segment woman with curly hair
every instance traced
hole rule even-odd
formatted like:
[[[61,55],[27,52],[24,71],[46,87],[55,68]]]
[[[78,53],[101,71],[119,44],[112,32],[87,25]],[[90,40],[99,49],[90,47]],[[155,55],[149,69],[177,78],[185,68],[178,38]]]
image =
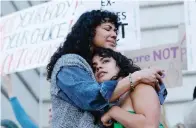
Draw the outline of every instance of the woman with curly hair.
[[[112,126],[112,123],[108,123],[108,121],[113,119],[116,121],[113,126],[115,128],[163,128],[163,125],[159,123],[160,121],[160,117],[161,109],[159,100],[160,94],[161,93],[156,93],[156,91],[150,86],[146,86],[145,84],[141,83],[139,84],[138,84],[136,88],[130,94],[130,91],[120,97],[119,104],[120,102],[119,106],[115,106],[111,108],[108,112],[104,114],[101,119],[104,125],[107,126]],[[140,70],[139,66],[134,65],[132,60],[126,57],[120,53],[114,51],[110,49],[102,48],[95,48],[94,51],[92,63],[93,63],[93,69],[95,76],[96,80],[100,83],[110,80],[119,80],[125,77],[130,75],[130,74]],[[95,117],[97,117],[96,114]]]
[[[51,83],[52,116],[52,127],[57,128],[92,128],[101,127],[94,123],[94,118],[90,112],[99,111],[97,112],[103,113],[107,111],[112,105],[116,103],[120,96],[128,91],[139,83],[145,83],[150,86],[157,87],[158,81],[161,81],[161,70],[157,69],[147,69],[135,72],[119,81],[113,80],[107,81],[102,83],[98,83],[95,78],[93,72],[91,68],[92,62],[92,53],[94,48],[99,47],[109,48],[115,50],[116,46],[116,41],[118,28],[119,24],[118,20],[118,16],[111,12],[98,10],[92,10],[92,11],[83,13],[72,28],[71,32],[67,36],[65,41],[62,46],[60,46],[51,58],[50,62],[47,66],[47,78]]]

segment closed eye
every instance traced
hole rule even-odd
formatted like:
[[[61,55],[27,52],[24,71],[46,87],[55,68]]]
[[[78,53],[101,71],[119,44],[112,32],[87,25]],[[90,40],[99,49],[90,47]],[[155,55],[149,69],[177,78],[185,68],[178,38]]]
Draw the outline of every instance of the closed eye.
[[[112,28],[112,26],[108,25],[106,26],[104,26],[104,28],[106,31],[110,31]]]
[[[110,31],[112,29],[108,28],[104,28],[106,31]]]
[[[102,63],[104,63],[102,64],[107,63],[111,61],[108,59],[103,59]]]

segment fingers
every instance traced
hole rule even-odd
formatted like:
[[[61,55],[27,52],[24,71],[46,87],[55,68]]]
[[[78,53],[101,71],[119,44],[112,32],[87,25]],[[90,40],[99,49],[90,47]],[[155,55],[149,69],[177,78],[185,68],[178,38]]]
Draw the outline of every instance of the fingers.
[[[159,72],[158,74],[159,70],[156,70],[155,74],[154,77],[155,75],[154,83],[154,87],[157,92],[160,91],[160,84],[163,82],[161,76]]]
[[[158,93],[160,90],[160,85],[158,79],[155,83],[155,89]]]
[[[150,78],[151,82],[149,83],[154,89],[155,87],[155,90],[159,91],[160,89],[160,88],[159,84],[162,83],[162,79],[160,75],[158,73],[154,72],[153,72],[151,76],[151,80]]]
[[[162,80],[163,71],[161,69],[157,68],[152,68],[153,72],[153,74],[157,77],[155,78],[159,81],[160,85],[163,81]],[[156,80],[155,79],[155,81],[156,81]]]
[[[159,74],[155,74],[156,78],[157,81],[158,79],[158,83],[161,84],[163,83],[162,78]]]
[[[160,86],[163,82],[162,78],[163,72],[162,70],[158,68],[154,68],[156,79],[157,82],[154,83],[156,83],[155,85],[155,89],[158,93],[160,90]]]
[[[157,81],[157,77],[156,73],[153,73],[151,76],[151,81],[152,83],[156,83]]]
[[[161,76],[163,75],[163,71],[159,68],[153,68],[155,72]]]
[[[159,80],[156,79],[154,80],[150,83],[148,84],[151,85],[157,92],[161,89],[160,88]]]
[[[157,73],[161,75],[162,73],[162,72],[161,68],[153,66],[154,67],[148,67],[148,69],[152,70]]]
[[[109,117],[107,113],[105,113],[101,118],[101,120],[104,126],[111,126],[113,122],[110,116]]]
[[[146,70],[150,70],[148,71],[155,74],[159,74],[161,77],[163,75],[163,71],[159,68],[155,67],[151,67]]]

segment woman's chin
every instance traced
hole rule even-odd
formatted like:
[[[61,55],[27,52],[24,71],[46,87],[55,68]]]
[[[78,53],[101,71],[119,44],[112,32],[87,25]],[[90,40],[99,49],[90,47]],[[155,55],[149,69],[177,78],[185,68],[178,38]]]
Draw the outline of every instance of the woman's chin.
[[[105,81],[101,80],[97,80],[98,83],[103,83]]]
[[[103,79],[105,78],[103,77],[96,80],[100,83],[101,83],[107,80]]]
[[[106,45],[105,48],[110,48],[108,49],[116,50],[116,47],[111,45]]]

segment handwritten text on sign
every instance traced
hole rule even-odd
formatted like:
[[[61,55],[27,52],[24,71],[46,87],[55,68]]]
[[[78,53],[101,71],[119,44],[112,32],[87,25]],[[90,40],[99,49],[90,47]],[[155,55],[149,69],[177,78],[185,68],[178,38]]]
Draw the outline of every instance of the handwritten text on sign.
[[[74,1],[71,3],[67,1],[63,2],[51,2],[22,11],[18,12],[6,17],[2,18],[0,22],[1,28],[1,32],[3,36],[1,44],[1,50],[4,51],[20,48],[29,46],[30,45],[36,45],[44,43],[48,43],[48,41],[53,41],[57,39],[61,39],[61,41],[63,41],[68,32],[69,28],[71,24],[71,18],[75,10],[77,3]]]
[[[34,47],[30,49],[26,48],[20,49],[15,51],[17,52],[13,53],[7,53],[3,52],[5,53],[1,56],[3,56],[1,59],[1,67],[0,71],[4,73],[9,73],[17,71],[21,71],[33,68],[39,67],[46,66],[52,54],[55,52],[59,45],[57,42],[56,44],[44,45],[39,45],[38,47]]]
[[[45,66],[49,60],[50,57],[56,49],[60,43],[62,43],[70,30],[71,27],[77,19],[83,12],[94,9],[106,9],[111,11],[115,10],[116,15],[117,13],[122,23],[120,28],[118,40],[119,48],[126,49],[139,49],[139,44],[138,40],[139,34],[138,34],[140,29],[137,25],[140,23],[136,17],[139,9],[139,5],[137,5],[133,2],[125,0],[126,4],[123,4],[117,0],[100,0],[94,1],[72,0],[66,0],[64,1],[53,1],[11,14],[0,19],[0,24],[1,44],[1,54],[3,57],[1,60],[1,64],[0,71],[6,73],[20,71],[41,66]],[[42,56],[45,56],[43,61],[41,62]]]
[[[169,45],[165,45],[154,47],[141,49],[139,50],[129,51],[125,51],[124,53],[125,55],[133,60],[135,64],[139,65],[142,68],[154,67],[158,67],[164,70],[163,80],[166,86],[171,88],[173,87],[180,86],[182,85],[182,81],[181,64],[182,66],[181,57],[181,49],[180,44],[167,44]]]

